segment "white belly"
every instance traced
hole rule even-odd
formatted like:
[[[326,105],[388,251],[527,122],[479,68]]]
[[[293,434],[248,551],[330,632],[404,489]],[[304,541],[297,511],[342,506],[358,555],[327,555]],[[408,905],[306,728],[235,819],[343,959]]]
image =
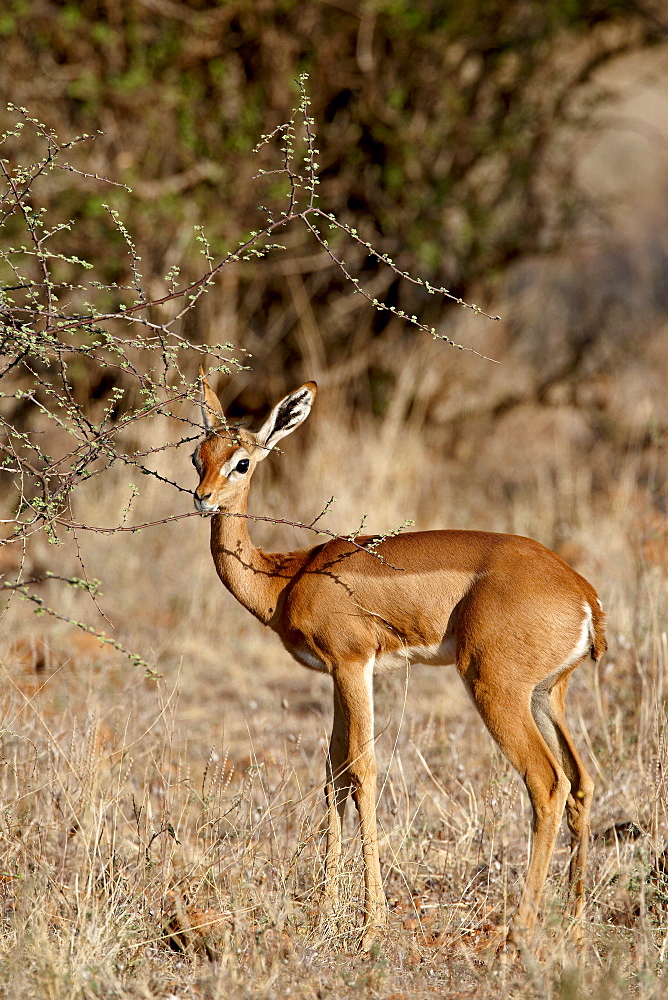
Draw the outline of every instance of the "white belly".
[[[391,670],[400,669],[415,664],[423,664],[445,666],[455,665],[456,659],[456,646],[454,637],[450,636],[437,646],[406,646],[399,650],[381,654],[375,658],[374,672],[385,672]],[[304,666],[315,671],[329,673],[329,667],[318,657],[308,650],[297,647],[293,647],[288,650],[298,662]]]
[[[420,646],[412,647],[406,646],[399,650],[382,654],[377,657],[374,671],[381,672],[394,669],[398,669],[415,664],[426,664],[442,666],[450,666],[456,664],[456,645],[454,637],[450,636],[437,646]]]

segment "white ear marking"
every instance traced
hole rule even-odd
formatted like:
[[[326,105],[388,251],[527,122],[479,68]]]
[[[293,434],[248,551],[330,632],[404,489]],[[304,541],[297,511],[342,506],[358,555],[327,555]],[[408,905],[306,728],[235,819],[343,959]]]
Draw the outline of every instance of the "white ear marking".
[[[308,416],[312,407],[317,388],[315,382],[307,382],[296,391],[287,395],[274,407],[266,421],[256,435],[256,441],[260,449],[258,460],[263,459],[276,443],[299,426]]]

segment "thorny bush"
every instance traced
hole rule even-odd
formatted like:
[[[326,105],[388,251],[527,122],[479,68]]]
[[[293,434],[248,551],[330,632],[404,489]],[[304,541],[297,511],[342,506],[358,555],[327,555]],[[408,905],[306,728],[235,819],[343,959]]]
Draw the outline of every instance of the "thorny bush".
[[[111,203],[104,206],[125,263],[126,282],[103,283],[95,279],[96,264],[67,252],[67,237],[75,225],[74,220],[52,221],[58,207],[44,202],[43,181],[59,170],[78,174],[82,186],[93,184],[126,188],[122,183],[81,170],[70,162],[71,151],[95,138],[85,134],[65,142],[23,108],[8,106],[13,123],[0,137],[4,155],[0,162],[5,187],[0,200],[0,427],[0,462],[4,483],[4,531],[0,546],[24,551],[30,538],[41,532],[56,546],[68,532],[75,537],[85,531],[136,532],[150,525],[132,521],[139,492],[134,484],[120,523],[96,526],[77,516],[74,497],[83,484],[121,465],[163,481],[181,494],[190,492],[155,469],[156,456],[198,439],[203,428],[190,417],[196,410],[180,404],[197,401],[196,362],[226,374],[244,367],[246,353],[229,343],[201,346],[182,335],[183,321],[226,266],[279,253],[286,248],[273,240],[290,226],[302,225],[345,278],[375,309],[391,312],[409,324],[463,350],[443,334],[393,305],[372,297],[345,261],[345,244],[355,244],[404,280],[482,314],[482,309],[399,269],[396,264],[319,205],[316,136],[303,74],[299,81],[299,100],[289,121],[263,136],[254,151],[261,161],[257,179],[270,178],[270,192],[281,194],[280,207],[259,206],[266,219],[263,227],[240,240],[238,246],[216,262],[202,226],[195,227],[202,256],[202,274],[185,286],[178,283],[179,267],[172,267],[164,277],[164,293],[151,297],[145,289],[139,256],[129,228]],[[5,591],[35,604],[36,611],[69,621],[128,654],[135,662],[147,664],[101,631],[46,604],[39,587],[47,580],[89,592],[94,601],[98,588],[79,555],[81,576],[60,575],[48,567],[38,574],[25,573],[23,559],[3,561]],[[182,432],[154,448],[141,448],[141,423],[159,416],[168,417]],[[43,146],[42,157],[27,165],[21,164],[16,153],[23,129],[32,129]],[[306,527],[319,532],[319,516]],[[94,387],[91,394],[82,391],[82,385]]]

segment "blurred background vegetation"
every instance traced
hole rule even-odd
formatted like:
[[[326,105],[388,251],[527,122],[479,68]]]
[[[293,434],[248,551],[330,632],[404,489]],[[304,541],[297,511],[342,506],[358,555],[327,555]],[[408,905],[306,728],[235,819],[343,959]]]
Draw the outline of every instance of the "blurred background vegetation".
[[[103,269],[98,280],[128,282],[128,260],[121,238],[101,203],[110,200],[130,229],[142,259],[149,298],[164,292],[163,275],[176,264],[185,280],[201,273],[192,226],[203,223],[216,257],[266,218],[258,207],[280,193],[255,179],[260,163],[250,153],[260,136],[288,119],[296,98],[296,76],[306,70],[319,139],[321,203],[402,267],[458,294],[492,302],[512,263],[580,244],[585,225],[601,236],[611,202],[585,184],[579,170],[583,148],[600,127],[596,113],[609,102],[611,80],[601,72],[625,53],[645,53],[666,41],[666,11],[660,0],[533,0],[313,2],[172,2],[165,0],[66,3],[8,0],[0,17],[2,92],[55,130],[62,140],[83,132],[101,134],[79,153],[81,167],[129,184],[134,193],[106,191],[65,174],[53,178],[45,196],[61,218],[77,221],[69,249]],[[236,386],[238,411],[255,408],[305,374],[347,382],[347,402],[383,413],[414,335],[385,312],[370,311],[302,232],[294,233],[287,254],[225,272],[215,289],[188,318],[184,333],[201,343],[231,340],[253,351],[253,378]],[[433,323],[454,323],[440,303],[402,281],[357,248],[349,254],[349,265],[375,296]],[[597,334],[580,318],[538,386],[577,365]],[[473,337],[499,351],[498,343],[482,324]]]

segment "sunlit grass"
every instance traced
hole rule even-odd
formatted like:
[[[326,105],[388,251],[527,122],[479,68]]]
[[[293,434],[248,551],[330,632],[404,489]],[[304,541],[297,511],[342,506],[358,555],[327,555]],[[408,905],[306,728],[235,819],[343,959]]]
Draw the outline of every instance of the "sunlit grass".
[[[330,711],[329,681],[294,664],[272,634],[259,625],[220,588],[209,557],[206,522],[194,519],[122,539],[92,535],[80,540],[84,559],[104,576],[101,604],[125,642],[157,665],[157,681],[64,623],[48,623],[15,599],[2,620],[0,898],[2,981],[6,996],[100,997],[449,996],[565,997],[662,996],[668,935],[665,845],[667,830],[665,772],[666,573],[649,508],[629,482],[638,480],[632,468],[604,496],[572,468],[569,475],[515,492],[494,513],[495,527],[530,533],[552,544],[572,544],[571,555],[598,587],[610,616],[610,651],[598,667],[583,667],[573,679],[569,708],[573,734],[596,781],[586,923],[581,948],[573,949],[564,912],[568,850],[566,835],[559,840],[545,894],[543,923],[521,960],[497,950],[521,888],[531,816],[524,788],[485,731],[456,676],[431,668],[377,678],[376,692],[381,856],[390,916],[387,938],[370,958],[358,956],[362,874],[353,809],[345,820],[346,854],[338,912],[323,920],[319,908],[324,807],[322,787]],[[291,469],[297,466],[326,492],[334,482],[341,491],[336,524],[345,530],[361,514],[359,496],[385,528],[407,516],[410,495],[423,523],[448,525],[447,508],[429,507],[435,494],[451,497],[454,487],[409,429],[401,438],[412,459],[377,468],[379,481],[394,468],[394,489],[375,487],[373,428],[368,428],[368,458],[343,466],[359,435],[339,427],[334,438],[324,421],[313,431],[307,452],[280,458],[281,480],[257,479],[253,508],[308,518],[313,500],[290,491]],[[97,614],[79,595],[67,595],[68,614]],[[267,546],[281,546],[278,529],[260,527],[252,533]],[[170,499],[147,488],[145,507],[161,512]],[[115,501],[111,484],[104,499],[106,516]],[[103,498],[90,493],[90,518]],[[465,504],[457,510],[458,524],[468,521]],[[74,560],[75,551],[64,545],[62,561]],[[323,465],[326,445],[335,461]],[[283,542],[300,543],[291,530]]]

